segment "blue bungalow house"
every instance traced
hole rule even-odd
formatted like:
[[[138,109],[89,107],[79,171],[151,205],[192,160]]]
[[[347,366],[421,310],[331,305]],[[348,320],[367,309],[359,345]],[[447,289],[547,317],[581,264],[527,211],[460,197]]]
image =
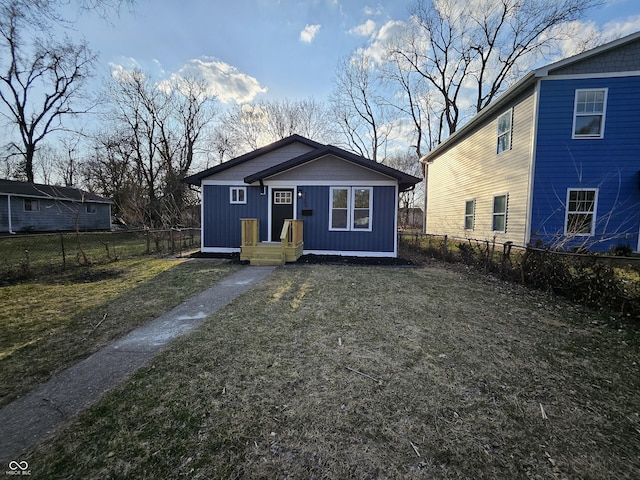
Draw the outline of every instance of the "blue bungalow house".
[[[112,201],[98,195],[72,187],[56,186],[0,179],[0,233],[41,232],[110,230],[111,226],[111,209]]]
[[[256,264],[280,263],[296,260],[302,253],[354,256],[397,257],[398,193],[415,187],[420,179],[331,145],[324,145],[298,135],[294,135],[186,178],[185,183],[201,186],[202,206],[202,251],[218,253],[241,252],[241,258]]]
[[[532,71],[421,159],[425,169],[426,195],[426,233],[485,240],[568,250],[579,248],[604,251],[621,246],[640,251],[640,31],[591,50]]]

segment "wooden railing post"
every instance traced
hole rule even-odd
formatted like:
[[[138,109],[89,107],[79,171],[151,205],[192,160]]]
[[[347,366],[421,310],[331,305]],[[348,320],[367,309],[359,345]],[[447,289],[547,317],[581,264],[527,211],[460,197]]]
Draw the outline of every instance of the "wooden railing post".
[[[256,246],[259,242],[259,219],[241,219],[241,246]]]

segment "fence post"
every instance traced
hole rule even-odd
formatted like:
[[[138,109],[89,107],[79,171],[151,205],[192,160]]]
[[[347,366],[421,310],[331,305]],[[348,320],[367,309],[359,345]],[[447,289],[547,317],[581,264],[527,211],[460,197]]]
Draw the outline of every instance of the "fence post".
[[[61,232],[60,234],[61,245],[62,253],[62,258],[63,270],[66,269],[66,257],[64,241],[64,236]]]

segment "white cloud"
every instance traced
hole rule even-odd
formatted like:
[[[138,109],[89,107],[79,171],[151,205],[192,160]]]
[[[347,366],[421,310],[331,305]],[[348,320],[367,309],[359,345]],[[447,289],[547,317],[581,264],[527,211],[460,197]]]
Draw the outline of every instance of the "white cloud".
[[[635,15],[626,18],[624,21],[609,22],[604,25],[602,29],[603,36],[608,39],[611,40],[625,36],[636,32],[640,30],[640,15]]]
[[[321,27],[321,25],[317,24],[311,25],[307,24],[301,32],[299,37],[302,42],[307,43],[311,43],[317,34]]]
[[[366,56],[373,60],[374,62],[379,64],[384,62],[389,46],[398,41],[402,34],[406,33],[407,24],[402,21],[396,21],[392,20],[384,24],[372,37],[372,41],[366,48],[358,50],[359,54]]]
[[[381,6],[374,8],[367,6],[365,6],[363,10],[365,15],[370,16],[378,16],[384,14],[384,8]]]
[[[225,103],[235,102],[240,104],[252,101],[258,94],[267,92],[267,88],[261,85],[256,78],[241,72],[235,67],[224,62],[211,58],[191,59],[177,71],[173,73],[168,77],[157,82],[156,87],[167,92],[181,84],[181,80],[187,77],[203,80],[207,87],[207,94],[216,97],[220,102]],[[124,59],[122,63],[110,63],[112,77],[121,81],[131,81],[136,74],[146,76],[139,63],[134,59]],[[160,67],[160,63],[154,60],[154,65]]]
[[[126,81],[131,80],[135,71],[141,72],[143,69],[139,62],[135,59],[131,57],[121,57],[117,63],[113,62],[108,63],[111,70],[111,76],[115,79],[121,81]]]
[[[364,23],[348,30],[348,33],[360,36],[369,36],[373,34],[376,28],[376,22],[370,19],[369,19]]]
[[[225,103],[235,102],[240,104],[252,101],[258,94],[267,92],[267,88],[262,86],[257,79],[244,73],[239,72],[237,68],[224,62],[210,58],[193,59],[188,62],[182,67],[176,73],[172,74],[173,80],[177,80],[176,76],[183,77],[191,77],[200,78],[204,80],[208,86],[208,90],[211,95],[215,95],[220,102]]]

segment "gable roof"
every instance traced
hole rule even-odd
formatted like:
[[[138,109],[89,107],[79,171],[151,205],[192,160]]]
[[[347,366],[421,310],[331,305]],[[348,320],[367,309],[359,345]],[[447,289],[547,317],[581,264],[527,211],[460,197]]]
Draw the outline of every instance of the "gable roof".
[[[246,162],[270,152],[274,151],[297,142],[307,145],[313,148],[322,148],[324,145],[296,134],[290,136],[235,158],[190,176],[184,178],[182,182],[193,185],[200,185],[203,178],[213,175]]]
[[[401,171],[362,157],[337,147],[330,145],[325,145],[317,149],[248,176],[244,178],[245,183],[253,183],[278,174],[290,169],[300,166],[328,155],[332,155],[341,159],[392,178],[398,181],[400,191],[405,191],[410,189],[422,180]]]
[[[627,45],[640,39],[640,31],[639,31],[592,49],[533,70],[528,73],[507,90],[499,97],[481,110],[475,116],[420,159],[421,163],[427,163],[437,154],[443,153],[471,132],[486,118],[511,102],[528,89],[534,86],[538,79],[552,75],[554,71],[578,63],[605,52]]]
[[[0,195],[12,195],[24,197],[39,198],[77,202],[102,203],[113,203],[111,200],[89,192],[73,187],[66,187],[0,179]]]
[[[200,186],[202,179],[221,172],[227,169],[252,160],[260,156],[296,142],[302,143],[315,149],[314,150],[285,161],[271,167],[254,173],[245,177],[244,182],[248,184],[253,183],[302,165],[327,155],[331,155],[397,180],[399,184],[400,191],[407,191],[422,180],[401,171],[362,157],[335,146],[322,144],[298,135],[293,135],[286,138],[211,168],[185,178],[183,182]]]

